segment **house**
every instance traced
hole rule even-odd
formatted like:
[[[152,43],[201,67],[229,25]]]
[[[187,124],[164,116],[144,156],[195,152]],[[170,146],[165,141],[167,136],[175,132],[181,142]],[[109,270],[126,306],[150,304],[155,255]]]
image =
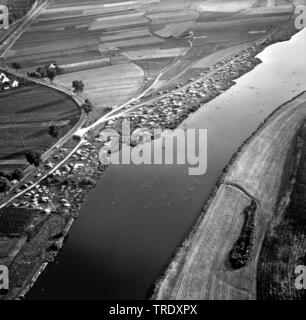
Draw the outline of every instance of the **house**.
[[[16,80],[15,80],[11,83],[11,87],[14,88],[18,87],[19,86],[19,82]]]
[[[2,72],[1,74],[0,72],[0,89],[3,90],[7,90],[11,88],[15,88],[19,86],[19,82],[16,80],[10,80],[6,74]]]

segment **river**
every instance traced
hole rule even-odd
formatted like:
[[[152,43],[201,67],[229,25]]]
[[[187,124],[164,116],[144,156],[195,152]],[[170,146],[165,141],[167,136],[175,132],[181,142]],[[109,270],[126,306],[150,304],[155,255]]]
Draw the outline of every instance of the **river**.
[[[237,84],[221,95],[202,107],[185,121],[187,128],[204,128],[208,130],[208,169],[206,174],[201,176],[188,176],[187,166],[181,165],[118,165],[108,168],[100,181],[83,206],[78,220],[74,223],[63,249],[56,258],[55,262],[50,264],[26,297],[30,299],[146,299],[154,283],[167,266],[194,223],[224,167],[241,144],[274,109],[306,89],[306,66],[304,55],[306,51],[306,30],[302,30],[289,41],[275,44],[267,48],[257,56],[264,62],[237,80]]]

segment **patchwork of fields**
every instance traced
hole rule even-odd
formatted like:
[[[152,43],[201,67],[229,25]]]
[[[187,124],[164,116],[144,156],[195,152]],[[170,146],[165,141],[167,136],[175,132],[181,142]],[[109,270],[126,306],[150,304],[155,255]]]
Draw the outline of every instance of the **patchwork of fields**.
[[[160,80],[155,88],[159,88],[170,80],[175,84],[186,81],[191,76],[202,71],[207,65],[196,62],[219,51],[225,53],[217,57],[221,59],[229,54],[232,46],[248,44],[272,32],[280,25],[289,20],[293,8],[290,2],[282,0],[270,5],[265,1],[224,1],[168,0],[102,1],[94,0],[88,1],[76,0],[72,1],[54,0],[49,2],[47,8],[31,25],[7,53],[6,63],[17,61],[21,63],[24,71],[32,71],[41,66],[55,62],[64,68],[68,73],[54,80],[69,87],[72,80],[82,79],[86,85],[84,95],[93,99],[98,110],[103,114],[104,107],[122,103],[149,87],[160,74]]]

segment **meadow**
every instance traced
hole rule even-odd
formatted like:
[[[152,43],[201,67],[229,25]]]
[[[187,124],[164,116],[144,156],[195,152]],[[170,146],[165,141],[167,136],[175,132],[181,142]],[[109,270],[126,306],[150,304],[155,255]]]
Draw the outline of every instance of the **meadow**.
[[[1,169],[8,166],[10,167],[19,166],[25,163],[24,154],[31,149],[41,154],[54,144],[57,141],[49,135],[48,130],[50,125],[56,125],[60,127],[60,135],[62,136],[66,134],[78,120],[80,115],[80,111],[72,99],[68,98],[64,94],[44,86],[34,85],[27,86],[9,90],[5,92],[0,92],[0,110],[1,114],[0,123],[0,165]]]

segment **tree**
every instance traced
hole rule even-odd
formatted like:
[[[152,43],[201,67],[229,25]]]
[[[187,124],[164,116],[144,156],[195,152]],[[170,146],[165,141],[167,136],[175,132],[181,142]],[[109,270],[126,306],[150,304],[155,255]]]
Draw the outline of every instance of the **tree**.
[[[12,172],[12,178],[15,180],[21,180],[23,177],[23,170],[22,170],[18,168],[16,169]]]
[[[87,115],[91,112],[93,111],[93,105],[89,99],[86,99],[84,104],[81,107],[85,112]]]
[[[0,177],[0,192],[5,194],[6,196],[7,190],[8,192],[10,188],[10,184],[9,180],[3,177]]]
[[[30,165],[35,165],[33,166],[38,167],[40,165],[41,161],[41,157],[37,152],[31,151],[25,154],[26,159]]]
[[[9,172],[5,170],[3,172],[1,169],[0,173],[0,177],[1,177],[5,178],[10,181],[12,178],[12,174]]]
[[[36,71],[39,75],[40,77],[44,79],[45,78],[47,77],[47,69],[43,67],[38,67],[36,70]]]
[[[57,138],[58,136],[60,131],[59,127],[58,127],[54,125],[53,125],[49,127],[49,135],[54,138]]]
[[[11,64],[12,68],[16,70],[16,71],[20,69],[21,69],[21,64],[17,62],[12,62]]]
[[[84,83],[83,82],[79,80],[76,80],[72,82],[72,87],[73,87],[75,92],[78,94],[83,92],[85,87]]]
[[[46,75],[47,77],[50,81],[52,83],[56,76],[56,71],[54,69],[50,69],[50,68],[46,70]]]
[[[27,74],[28,76],[33,78],[37,79],[41,76],[36,72],[28,72]]]

